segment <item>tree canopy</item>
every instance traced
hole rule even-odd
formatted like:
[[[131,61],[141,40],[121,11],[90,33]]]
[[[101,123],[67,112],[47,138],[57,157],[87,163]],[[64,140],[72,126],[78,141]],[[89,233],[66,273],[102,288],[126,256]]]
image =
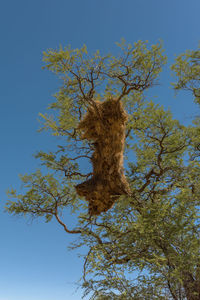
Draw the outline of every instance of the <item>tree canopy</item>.
[[[24,187],[24,194],[19,194],[11,188],[8,193],[10,198],[6,205],[6,209],[10,214],[29,215],[34,218],[43,217],[48,223],[54,217],[67,233],[76,234],[78,238],[71,247],[76,248],[86,245],[89,249],[83,265],[82,284],[84,295],[90,294],[92,299],[98,300],[123,299],[155,299],[196,300],[200,298],[200,220],[199,216],[200,176],[200,118],[196,117],[191,125],[185,126],[173,117],[171,112],[147,99],[146,91],[158,83],[159,75],[166,60],[161,43],[149,47],[147,42],[140,41],[131,45],[122,40],[118,45],[120,49],[120,55],[100,55],[99,51],[90,56],[85,45],[80,49],[72,49],[70,46],[56,50],[50,49],[44,53],[45,68],[53,72],[61,79],[62,85],[55,97],[55,101],[48,107],[52,114],[40,114],[44,121],[42,129],[50,130],[52,134],[62,138],[56,150],[49,152],[39,151],[36,155],[47,173],[37,170],[34,174],[21,176]],[[124,171],[132,193],[128,195],[121,195],[112,208],[98,216],[88,216],[86,199],[77,195],[75,186],[80,180],[90,178],[92,171],[86,175],[80,164],[82,158],[91,162],[94,145],[93,141],[81,138],[81,131],[78,125],[89,108],[98,101],[114,98],[121,102],[128,115],[124,155],[128,161],[128,153],[134,158],[128,162],[128,169]],[[174,72],[177,80],[173,85],[175,90],[186,89],[191,91],[195,101],[200,104],[200,49],[179,55],[171,68]],[[77,219],[77,225],[73,229],[62,217],[62,212],[67,209],[72,212]]]

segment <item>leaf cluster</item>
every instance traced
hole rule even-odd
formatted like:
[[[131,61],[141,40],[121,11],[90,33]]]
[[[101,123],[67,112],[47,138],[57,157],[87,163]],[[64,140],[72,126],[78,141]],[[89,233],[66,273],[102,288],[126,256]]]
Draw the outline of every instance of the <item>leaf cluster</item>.
[[[112,55],[101,56],[98,50],[91,58],[85,45],[81,49],[61,48],[54,50],[50,49],[44,53],[45,67],[58,75],[62,81],[62,85],[55,97],[55,102],[48,107],[54,112],[53,116],[40,114],[44,121],[44,129],[50,129],[53,134],[63,138],[63,142],[58,146],[58,150],[49,152],[39,151],[35,157],[40,160],[42,167],[47,169],[47,175],[38,170],[34,174],[21,176],[24,189],[22,195],[11,189],[8,194],[11,199],[7,203],[6,208],[9,213],[17,215],[29,215],[33,217],[44,217],[47,223],[54,217],[67,233],[78,234],[79,238],[72,244],[71,249],[87,246],[88,252],[84,257],[82,285],[86,295],[91,294],[91,298],[96,300],[105,299],[173,299],[177,300],[190,299],[199,299],[200,275],[200,229],[199,208],[200,186],[200,145],[199,141],[200,123],[198,118],[187,128],[174,119],[170,111],[146,99],[144,92],[156,84],[160,72],[166,61],[161,44],[154,45],[149,49],[146,42],[139,41],[133,45],[127,45],[123,39],[118,45],[122,53],[116,57]],[[134,159],[127,164],[126,176],[132,191],[129,196],[121,196],[112,209],[97,217],[88,217],[86,210],[86,203],[76,194],[74,186],[80,180],[92,176],[91,172],[86,174],[81,165],[82,158],[91,161],[91,154],[94,149],[93,143],[81,140],[78,124],[89,106],[94,104],[94,100],[108,99],[113,96],[123,103],[129,115],[126,136],[125,153]],[[199,104],[199,49],[179,56],[171,69],[177,74],[177,81],[174,85],[175,90],[188,89],[192,91]],[[68,229],[67,220],[63,221],[63,211],[68,208],[78,219],[75,229]]]

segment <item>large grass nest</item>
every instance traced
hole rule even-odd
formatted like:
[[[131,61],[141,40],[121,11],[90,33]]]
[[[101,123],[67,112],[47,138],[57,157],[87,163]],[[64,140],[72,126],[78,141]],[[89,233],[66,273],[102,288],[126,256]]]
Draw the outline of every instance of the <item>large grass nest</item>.
[[[123,194],[130,194],[130,190],[129,185],[124,174],[123,161],[123,157],[125,138],[126,123],[128,119],[128,115],[124,109],[121,102],[114,99],[110,99],[103,102],[93,101],[93,104],[89,106],[86,114],[80,122],[78,126],[82,133],[81,138],[93,141],[94,149],[95,149],[92,156],[93,174],[92,178],[83,182],[75,187],[79,196],[84,196],[89,203],[89,216],[98,215],[102,212],[105,212],[112,207],[115,201]]]

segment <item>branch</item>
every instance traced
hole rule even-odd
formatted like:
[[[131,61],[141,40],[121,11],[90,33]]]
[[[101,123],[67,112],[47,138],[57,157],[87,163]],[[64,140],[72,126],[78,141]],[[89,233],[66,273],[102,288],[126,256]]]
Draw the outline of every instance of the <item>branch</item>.
[[[82,231],[80,230],[69,230],[66,225],[62,222],[58,216],[58,215],[59,214],[55,213],[56,220],[57,220],[59,224],[61,224],[66,232],[69,233],[73,234],[82,233]]]
[[[64,224],[61,220],[58,215],[58,204],[56,200],[55,207],[55,211],[54,215],[56,218],[56,219],[61,226],[62,224],[62,226],[67,233],[75,234],[79,233],[79,234],[83,232],[80,230],[69,230],[66,225],[67,224]]]

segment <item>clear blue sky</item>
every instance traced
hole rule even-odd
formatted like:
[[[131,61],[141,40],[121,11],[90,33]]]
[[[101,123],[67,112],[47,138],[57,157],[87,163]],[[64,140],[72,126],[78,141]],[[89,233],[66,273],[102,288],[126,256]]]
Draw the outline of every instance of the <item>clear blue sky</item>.
[[[47,106],[53,99],[52,95],[57,91],[59,85],[55,76],[47,71],[42,70],[42,52],[48,48],[57,48],[59,44],[66,45],[70,43],[73,47],[81,47],[85,42],[90,52],[99,49],[105,52],[114,52],[118,51],[114,43],[124,37],[130,44],[139,40],[147,40],[151,43],[156,43],[159,38],[163,40],[169,63],[165,68],[161,80],[161,86],[154,88],[149,95],[158,95],[155,101],[171,108],[175,117],[185,122],[191,122],[192,115],[199,113],[199,108],[193,104],[189,94],[180,93],[176,99],[169,85],[172,80],[169,76],[169,65],[173,62],[174,56],[188,49],[196,49],[200,40],[200,0],[58,0],[17,0],[2,0],[0,6],[0,102],[0,127],[1,139],[0,156],[1,160],[0,209],[0,235],[1,239],[0,254],[0,300],[81,300],[81,290],[75,293],[76,285],[72,285],[81,277],[82,267],[82,261],[72,252],[67,252],[67,247],[72,239],[54,222],[47,224],[40,220],[31,223],[26,220],[10,216],[3,212],[6,199],[5,191],[11,186],[20,190],[19,173],[23,174],[33,172],[39,165],[32,155],[38,150],[49,150],[58,142],[46,134],[36,133],[39,126],[37,120],[39,111],[44,113]],[[70,225],[71,219],[65,221]]]

